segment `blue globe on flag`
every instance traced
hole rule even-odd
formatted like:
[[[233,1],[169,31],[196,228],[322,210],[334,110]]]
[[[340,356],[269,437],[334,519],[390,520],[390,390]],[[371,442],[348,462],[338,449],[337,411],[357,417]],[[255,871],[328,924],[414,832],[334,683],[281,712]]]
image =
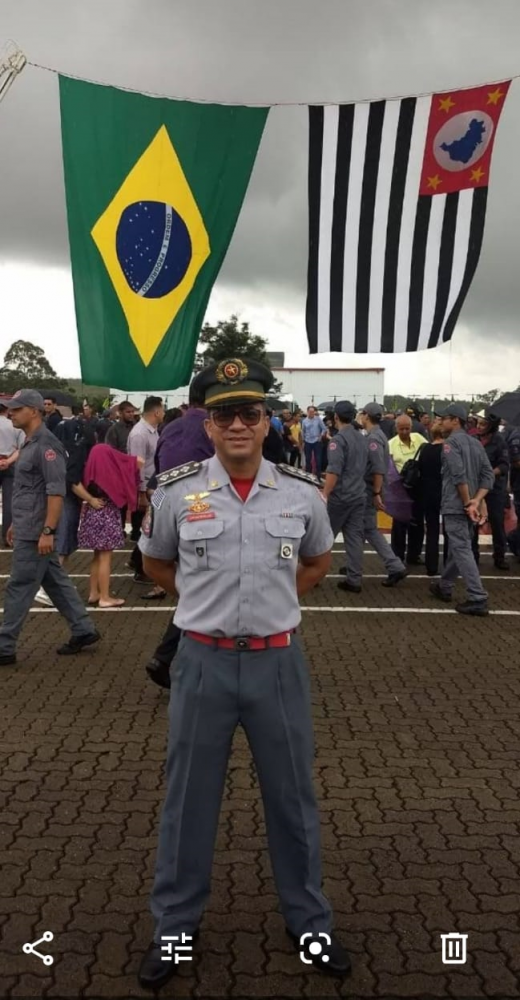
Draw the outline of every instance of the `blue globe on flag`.
[[[177,288],[186,274],[192,257],[192,245],[186,223],[171,205],[157,201],[143,201],[128,205],[122,212],[116,233],[116,253],[125,278],[131,290],[141,297],[151,299],[162,298]]]

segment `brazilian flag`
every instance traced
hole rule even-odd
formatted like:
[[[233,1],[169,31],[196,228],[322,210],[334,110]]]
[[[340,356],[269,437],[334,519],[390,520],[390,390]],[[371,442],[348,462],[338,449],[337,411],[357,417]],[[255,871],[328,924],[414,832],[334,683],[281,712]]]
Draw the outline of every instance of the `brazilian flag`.
[[[89,384],[106,384],[121,390],[173,389],[190,382],[198,338],[209,296],[227,250],[242,205],[267,116],[267,109],[201,104],[148,97],[60,76],[61,127],[69,235],[82,379]]]

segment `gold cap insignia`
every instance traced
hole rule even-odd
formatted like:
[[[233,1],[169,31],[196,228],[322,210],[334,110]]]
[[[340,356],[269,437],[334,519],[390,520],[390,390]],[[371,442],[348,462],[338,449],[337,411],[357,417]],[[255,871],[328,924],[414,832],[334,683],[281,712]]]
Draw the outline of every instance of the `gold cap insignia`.
[[[249,371],[247,365],[240,359],[230,359],[232,360],[220,362],[216,370],[216,377],[218,381],[232,385],[239,383],[248,377]]]

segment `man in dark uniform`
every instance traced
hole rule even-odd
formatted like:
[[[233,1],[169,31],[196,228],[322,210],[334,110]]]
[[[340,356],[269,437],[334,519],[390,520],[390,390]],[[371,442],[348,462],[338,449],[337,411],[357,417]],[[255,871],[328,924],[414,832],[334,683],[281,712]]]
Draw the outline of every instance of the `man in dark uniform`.
[[[366,434],[368,448],[365,480],[366,484],[366,504],[364,518],[364,537],[383,562],[388,575],[381,585],[387,587],[394,587],[407,577],[408,572],[403,562],[396,556],[387,540],[377,527],[377,512],[384,512],[384,488],[389,466],[389,449],[387,437],[379,427],[383,414],[383,407],[376,402],[368,402],[362,411],[361,418]]]
[[[435,415],[442,419],[442,430],[445,443],[442,447],[442,490],[441,511],[449,544],[449,555],[439,582],[430,584],[431,595],[445,602],[451,602],[454,583],[460,574],[467,587],[467,600],[457,605],[455,610],[462,614],[481,616],[488,615],[487,594],[483,586],[472,549],[473,533],[480,520],[482,502],[494,485],[494,475],[486,454],[480,443],[465,431],[467,412],[461,404],[452,403],[443,411]]]
[[[100,637],[93,625],[82,601],[60,562],[54,547],[54,537],[63,506],[63,498],[66,492],[66,471],[65,452],[62,445],[43,422],[44,403],[42,395],[33,390],[20,390],[7,404],[10,410],[14,427],[24,430],[26,437],[16,464],[13,493],[13,522],[8,534],[8,543],[14,546],[10,578],[5,591],[3,621],[0,630],[0,666],[16,663],[16,642],[37,591],[42,586],[56,608],[68,621],[72,634],[68,642],[58,648],[57,653],[64,655],[73,654],[97,642]]]
[[[484,417],[479,417],[477,425],[478,438],[483,446],[492,467],[495,479],[493,488],[487,495],[486,500],[487,512],[492,534],[494,566],[498,569],[504,571],[509,571],[509,565],[506,559],[507,541],[504,523],[510,465],[509,461],[508,444],[504,435],[499,432],[501,418],[492,412],[492,408],[487,408]],[[474,553],[477,563],[479,559],[479,538],[477,530],[474,535]]]
[[[334,537],[341,531],[343,535],[346,554],[346,580],[338,583],[339,588],[348,592],[361,593],[366,492],[365,477],[367,464],[368,450],[366,438],[353,426],[357,411],[355,406],[349,401],[339,401],[335,406],[335,421],[338,432],[328,445],[324,495],[328,502],[328,510]]]
[[[322,971],[342,977],[350,971],[350,957],[332,932],[332,911],[322,889],[319,837],[319,815],[312,782],[313,740],[308,669],[294,633],[302,618],[298,600],[324,578],[331,564],[332,535],[326,509],[313,477],[285,465],[276,466],[262,458],[262,447],[269,428],[265,399],[273,380],[270,370],[248,359],[228,359],[201,371],[195,381],[205,389],[206,427],[215,448],[215,457],[160,474],[140,541],[146,573],[168,592],[180,594],[174,620],[184,634],[172,667],[166,797],[161,819],[152,908],[156,924],[154,940],[142,960],[139,977],[142,988],[159,989],[178,968],[172,961],[164,961],[162,937],[196,936],[209,892],[215,838],[234,730],[241,723],[251,747],[264,802],[271,860],[286,927],[298,951]],[[330,937],[323,950],[316,948],[319,933]]]
[[[507,444],[510,463],[510,485],[513,496],[516,514],[519,528],[520,528],[520,427],[511,425],[506,428],[505,437]]]

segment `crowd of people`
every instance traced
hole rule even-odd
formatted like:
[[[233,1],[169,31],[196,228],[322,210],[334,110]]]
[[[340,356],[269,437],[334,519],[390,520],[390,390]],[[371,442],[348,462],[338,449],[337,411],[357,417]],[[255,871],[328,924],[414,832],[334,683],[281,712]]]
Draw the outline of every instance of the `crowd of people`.
[[[267,411],[269,427],[263,448],[264,458],[278,465],[284,463],[313,475],[324,493],[334,534],[343,533],[346,554],[345,577],[338,585],[344,592],[361,592],[363,544],[368,543],[380,557],[387,573],[382,585],[392,587],[404,580],[410,567],[424,562],[428,576],[453,572],[449,557],[454,533],[447,528],[447,520],[458,512],[471,521],[470,601],[461,609],[474,613],[487,613],[487,593],[472,579],[479,562],[479,536],[483,530],[491,530],[494,565],[501,572],[508,572],[507,549],[520,557],[520,528],[506,532],[506,514],[512,498],[517,517],[520,513],[520,428],[506,426],[492,409],[473,417],[455,402],[443,414],[427,414],[413,405],[397,414],[372,401],[360,410],[343,400],[321,415],[313,405],[305,411]],[[145,400],[142,412],[127,399],[99,416],[89,404],[64,419],[52,395],[37,401],[43,428],[52,436],[67,468],[63,507],[53,535],[53,549],[62,567],[79,547],[92,550],[88,605],[104,608],[122,607],[125,600],[111,592],[112,552],[123,547],[128,532],[134,544],[129,560],[134,582],[148,586],[142,600],[163,600],[166,592],[145,575],[139,543],[143,521],[160,474],[173,467],[213,456],[213,445],[206,431],[206,410],[195,389],[190,391],[189,404],[165,411],[162,398],[152,395]],[[0,481],[3,507],[2,534],[4,545],[8,545],[12,518],[14,471],[23,449],[25,435],[12,407],[0,406]],[[486,491],[476,511],[461,502],[472,497],[459,490],[450,510],[447,479],[469,481],[457,448],[457,433],[463,431],[463,441],[473,441],[472,456],[486,456],[489,483],[474,483]],[[151,677],[164,687],[169,685],[169,667],[180,637],[175,626],[170,625],[147,668]],[[378,514],[386,511],[392,518],[390,544],[378,527]],[[42,583],[34,600],[50,607],[54,599]],[[442,581],[432,586],[432,595],[446,599],[452,592]]]

